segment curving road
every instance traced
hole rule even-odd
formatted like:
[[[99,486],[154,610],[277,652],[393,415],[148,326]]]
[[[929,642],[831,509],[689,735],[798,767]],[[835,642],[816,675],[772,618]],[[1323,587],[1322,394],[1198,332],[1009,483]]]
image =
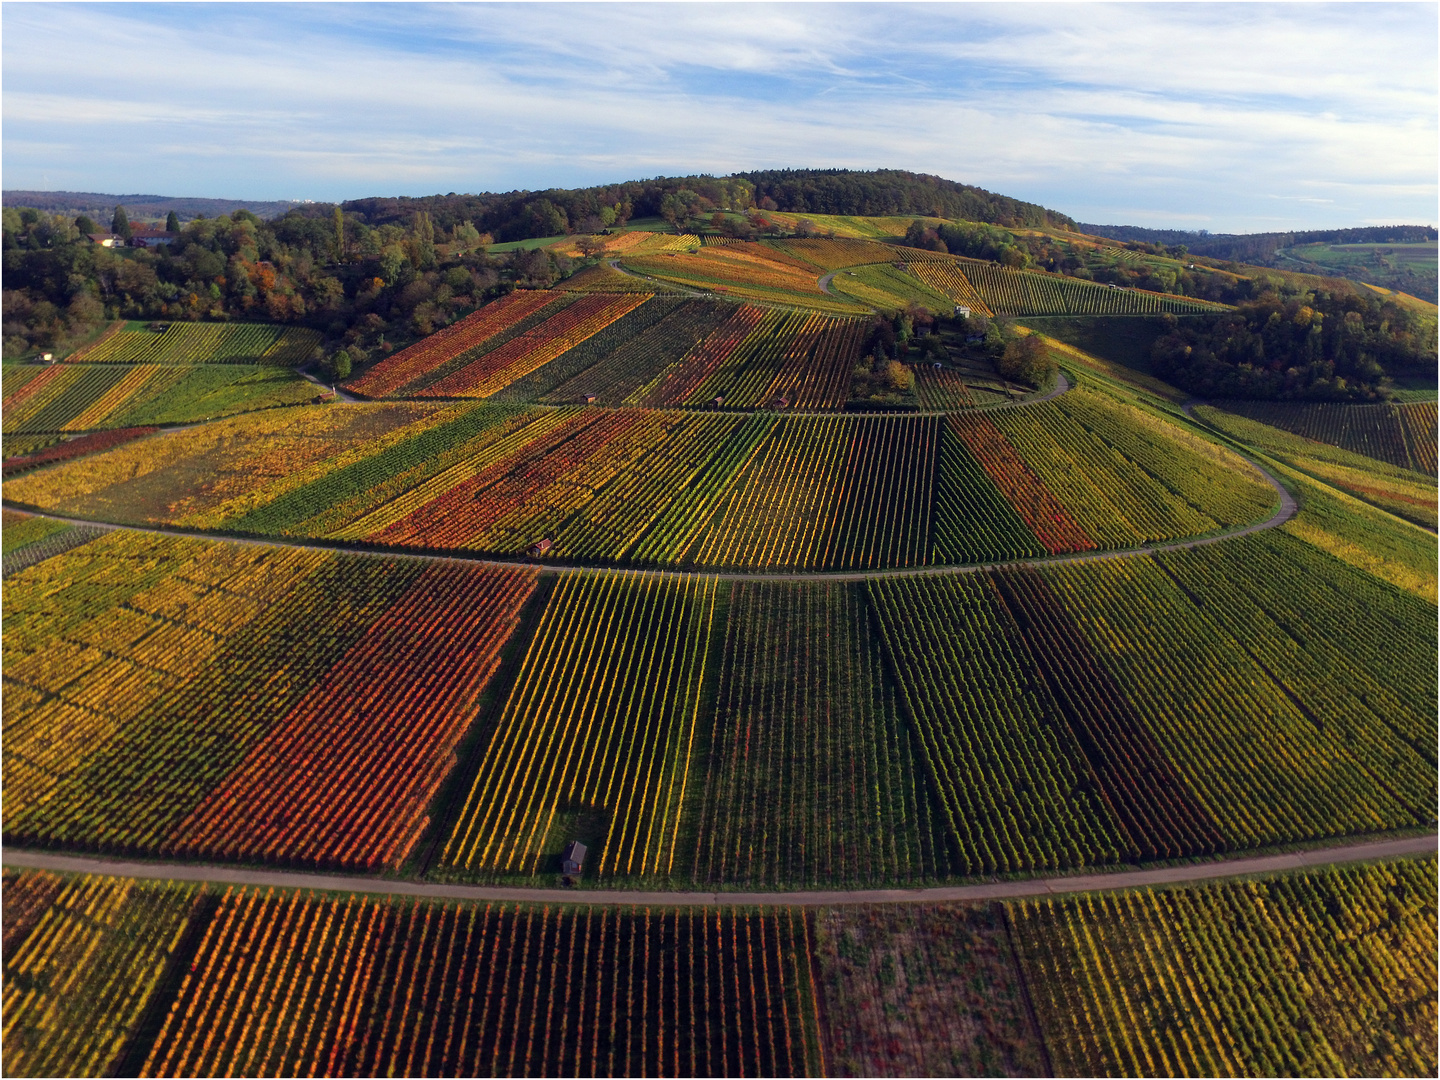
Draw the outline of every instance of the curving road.
[[[492,566],[530,565],[546,571],[634,575],[652,578],[687,578],[700,577],[766,582],[799,580],[849,582],[886,578],[962,574],[1022,566],[1044,566],[1101,561],[1194,548],[1278,527],[1293,517],[1299,508],[1293,496],[1270,471],[1247,455],[1235,452],[1253,466],[1275,490],[1280,501],[1277,511],[1268,519],[1204,536],[1121,549],[1055,555],[997,563],[948,564],[863,571],[751,572],[728,570],[672,570],[615,566],[592,566],[545,562],[521,557],[505,558],[461,552],[416,552],[395,548],[380,548],[341,542],[317,542],[278,537],[240,537],[218,532],[157,525],[124,525],[51,512],[7,499],[2,504],[6,508],[72,524],[108,530],[122,529],[152,534],[195,537],[241,544],[274,545],[391,558],[445,560]]]
[[[492,566],[530,565],[556,572],[587,571],[597,573],[638,575],[653,578],[690,578],[695,576],[765,582],[794,580],[851,582],[882,578],[972,573],[1018,566],[1044,566],[1122,558],[1193,548],[1281,526],[1299,510],[1294,497],[1273,473],[1249,455],[1231,448],[1237,455],[1255,468],[1273,488],[1280,499],[1277,511],[1268,519],[1204,536],[1121,549],[1054,555],[997,563],[973,563],[894,568],[868,571],[754,572],[726,570],[686,570],[551,563],[519,557],[507,558],[456,551],[431,552],[372,547],[353,543],[308,541],[281,537],[252,537],[163,525],[120,524],[57,513],[4,498],[3,507],[75,525],[108,530],[122,529],[160,535],[187,536],[245,544],[275,545],[391,558],[445,560]],[[1021,408],[1046,402],[1072,389],[1063,372],[1058,372],[1055,387],[1040,397],[1018,402],[1004,402],[967,411]],[[1196,420],[1189,411],[1193,401],[1182,407],[1187,417]]]
[[[475,901],[522,901],[553,904],[674,906],[830,906],[847,904],[924,903],[997,900],[1199,882],[1244,875],[1279,873],[1376,859],[1435,855],[1438,835],[1433,832],[1418,837],[1374,840],[1301,852],[1241,857],[1220,862],[932,888],[745,892],[686,892],[633,890],[551,889],[432,883],[340,874],[325,874],[173,862],[139,862],[8,848],[0,852],[0,864],[6,867],[107,875],[150,880],[167,880]]]

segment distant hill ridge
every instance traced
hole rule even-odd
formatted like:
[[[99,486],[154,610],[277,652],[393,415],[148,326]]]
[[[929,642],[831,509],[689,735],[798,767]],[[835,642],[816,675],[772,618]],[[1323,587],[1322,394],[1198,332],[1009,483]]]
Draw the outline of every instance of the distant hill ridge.
[[[182,220],[192,220],[198,216],[211,217],[232,213],[238,209],[245,209],[262,218],[278,217],[304,202],[289,200],[256,200],[189,197],[171,197],[149,194],[111,194],[87,192],[14,190],[4,190],[0,197],[6,207],[29,207],[49,213],[86,214],[98,221],[108,221],[116,205],[124,206],[130,218],[138,220],[163,219],[173,210]]]
[[[1404,225],[1240,234],[1228,234],[1080,223],[1077,228],[1086,233],[1126,242],[1160,243],[1168,245],[1185,245],[1192,254],[1262,265],[1279,249],[1311,243],[1329,243],[1356,244],[1436,241],[1437,230],[1430,226]]]
[[[725,177],[705,175],[643,179],[580,188],[403,197],[368,197],[339,204],[371,225],[410,222],[416,212],[428,212],[437,227],[448,228],[468,220],[500,241],[524,240],[577,230],[582,221],[616,210],[631,218],[663,215],[667,197],[699,197],[715,207],[745,209],[752,205],[784,212],[868,216],[917,215],[969,220],[1014,227],[1074,227],[1073,219],[1045,207],[939,177],[900,170],[788,169],[736,173]],[[109,215],[118,203],[138,219],[162,218],[173,209],[183,220],[228,213],[244,208],[263,218],[280,216],[297,207],[328,214],[331,204],[171,197],[143,194],[117,195],[95,193],[13,190],[2,193],[5,206],[30,207],[50,213]]]

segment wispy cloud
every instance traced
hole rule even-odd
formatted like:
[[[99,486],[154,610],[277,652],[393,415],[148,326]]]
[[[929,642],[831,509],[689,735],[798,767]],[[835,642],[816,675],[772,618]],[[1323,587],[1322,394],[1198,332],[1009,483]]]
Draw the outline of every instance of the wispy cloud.
[[[1217,229],[1343,224],[1373,218],[1430,222],[1436,215],[1437,9],[1432,5],[656,5],[6,5],[2,8],[6,188],[55,185],[86,189],[333,199],[363,195],[572,185],[646,175],[783,166],[902,167],[932,172],[1048,204],[1085,220],[1140,221]]]

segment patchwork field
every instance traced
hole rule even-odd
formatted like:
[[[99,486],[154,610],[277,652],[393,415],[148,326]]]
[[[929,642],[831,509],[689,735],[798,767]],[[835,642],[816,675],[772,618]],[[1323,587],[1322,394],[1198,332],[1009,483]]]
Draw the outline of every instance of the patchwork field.
[[[908,880],[1194,855],[1426,825],[1435,793],[1433,608],[1280,531],[1150,557],[971,575],[764,586],[720,578],[538,572],[116,532],[78,543],[8,577],[5,635],[7,842],[298,865],[398,868],[429,825],[446,833],[438,865],[452,876],[544,878],[568,836],[588,839],[594,877],[794,884],[823,879]],[[482,717],[474,711],[539,580],[546,586],[512,648],[520,663]],[[64,534],[13,519],[6,528],[31,534],[6,559]],[[432,802],[458,764],[453,810]],[[815,739],[802,759],[786,749]]]
[[[1203,309],[1190,301],[899,247],[911,219],[818,220],[847,238],[750,242],[637,230],[608,236],[604,261],[552,289],[516,290],[360,371],[340,400],[321,405],[293,371],[315,339],[246,324],[116,325],[72,364],[4,366],[3,657],[3,1064],[6,1075],[1433,1075],[1436,1065],[1437,546],[1433,403],[1355,406],[1228,402],[1205,405],[1116,359],[1044,337],[1064,377],[1021,396],[949,319],[958,305],[984,314],[1074,316],[1094,333]],[[917,308],[881,327],[875,313],[916,305],[940,315],[951,362],[888,364],[889,337],[927,323]],[[857,391],[909,375],[903,403]],[[945,903],[892,891],[940,887]]]
[[[1210,533],[1265,518],[1275,508],[1274,490],[1240,457],[1099,390],[1081,388],[1042,405],[942,417],[792,417],[675,411],[476,404],[325,406],[250,416],[143,440],[7,483],[7,499],[43,510],[120,522],[167,524],[245,534],[323,538],[385,546],[516,555],[547,539],[547,558],[713,568],[869,569],[991,561],[1032,554],[1119,548]],[[744,385],[756,369],[720,365],[711,386],[729,370]]]
[[[8,1075],[554,1075],[757,1076],[1062,1075],[1421,1075],[1435,1070],[1436,868],[1431,858],[1241,882],[1052,899],[967,904],[797,908],[579,907],[328,895],[303,891],[188,886],[5,870],[4,1067]],[[106,986],[104,994],[68,994],[76,986]],[[112,977],[141,968],[141,981]]]

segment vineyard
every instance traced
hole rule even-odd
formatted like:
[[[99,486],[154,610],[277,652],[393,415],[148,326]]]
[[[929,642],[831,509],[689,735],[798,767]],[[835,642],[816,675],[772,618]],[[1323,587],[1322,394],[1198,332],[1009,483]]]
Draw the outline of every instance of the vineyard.
[[[696,761],[698,816],[693,878],[697,884],[718,885],[734,882],[770,886],[814,886],[826,881],[862,884],[942,878],[948,869],[948,855],[916,757],[917,752],[885,673],[879,643],[870,627],[863,587],[843,584],[741,584],[733,586],[720,653],[718,699],[708,740],[708,762]]]
[[[748,242],[730,245],[705,247],[690,253],[623,255],[621,265],[632,272],[667,283],[739,300],[789,305],[834,314],[868,314],[868,307],[828,296],[820,290],[817,266],[803,258],[788,254],[776,246]]]
[[[129,324],[70,356],[68,360],[88,363],[157,364],[235,363],[295,366],[308,360],[320,342],[320,334],[312,329],[252,323],[213,324],[197,323],[169,323],[165,324]]]
[[[611,296],[598,294],[577,299],[533,329],[522,333],[494,349],[472,358],[462,357],[465,365],[415,391],[418,396],[478,398],[490,397],[515,381],[528,375],[607,327],[649,300],[649,294]]]
[[[1435,863],[1432,859],[1206,887],[1017,902],[1009,907],[1017,950],[1057,1075],[1269,1076],[1427,1075],[1435,1070],[1436,974]]]
[[[1045,579],[1197,800],[1206,807],[1229,847],[1241,847],[1391,829],[1433,821],[1434,759],[1397,736],[1391,724],[1405,724],[1403,708],[1422,712],[1434,698],[1434,675],[1426,676],[1414,649],[1436,617],[1393,593],[1373,587],[1339,565],[1311,564],[1315,576],[1298,595],[1319,603],[1329,594],[1350,595],[1351,612],[1373,606],[1377,619],[1387,610],[1413,628],[1407,640],[1396,641],[1397,663],[1418,676],[1406,689],[1387,679],[1392,699],[1368,701],[1369,717],[1358,717],[1329,683],[1306,683],[1299,677],[1309,663],[1303,654],[1285,667],[1271,668],[1265,661],[1286,653],[1280,636],[1296,625],[1279,617],[1268,631],[1278,648],[1268,655],[1257,647],[1247,626],[1236,639],[1210,600],[1165,569],[1182,555],[1166,555],[1159,560],[1137,559],[1047,569]],[[1355,619],[1329,605],[1307,614],[1314,632],[1342,641]],[[1277,606],[1284,593],[1266,581],[1260,602]],[[1236,541],[1242,551],[1252,544],[1274,544],[1273,533]],[[1218,581],[1214,587],[1229,592],[1236,586]],[[1287,539],[1288,554],[1304,557]],[[1267,633],[1264,623],[1256,625],[1253,634]]]
[[[140,1075],[521,1075],[793,1076],[822,1072],[811,992],[809,943],[804,918],[795,911],[707,914],[669,908],[561,909],[515,905],[442,905],[231,890],[224,895]]]
[[[29,453],[6,459],[3,465],[3,476],[8,477],[38,467],[71,460],[114,447],[154,433],[159,429],[149,427],[115,429],[55,442]]]
[[[1296,434],[1310,439],[1431,476],[1436,476],[1437,407],[1435,402],[1401,404],[1355,405],[1313,402],[1304,403],[1245,401],[1219,402],[1219,408]]]
[[[1322,485],[1306,502],[1313,510],[1338,498],[1357,508],[1366,504],[1433,532],[1440,518],[1435,479],[1425,474],[1292,433],[1287,430],[1209,406],[1194,406],[1194,415],[1209,426],[1240,440],[1271,457],[1272,461],[1298,475],[1296,482],[1309,489]],[[1363,516],[1376,517],[1366,509]]]
[[[197,911],[197,888],[189,885],[153,884],[106,878],[65,879],[43,872],[22,874],[6,869],[3,880],[4,916],[3,1069],[9,1076],[112,1076],[160,984],[170,955]]]
[[[813,410],[839,410],[845,403],[852,371],[868,329],[862,320],[802,312],[773,311],[741,304],[634,293],[613,295],[597,293],[514,293],[410,348],[382,361],[350,384],[350,389],[370,397],[485,398],[521,403],[669,406],[708,406],[720,398],[728,409],[786,407]]]
[[[934,313],[946,315],[951,314],[956,303],[946,290],[933,288],[920,276],[886,263],[837,272],[831,281],[832,289],[861,303],[883,311],[903,310],[908,304],[914,303]],[[904,264],[908,269],[913,264]]]
[[[85,526],[73,526],[51,519],[40,518],[7,509],[0,512],[0,537],[3,541],[3,576],[7,578],[23,569],[84,544],[103,534],[103,530]]]
[[[1089,283],[1075,279],[967,262],[962,267],[964,276],[983,299],[986,306],[996,315],[1093,315],[1200,314],[1224,310],[1217,305],[1170,295]]]
[[[554,286],[560,290],[574,292],[633,292],[650,293],[683,292],[678,286],[667,286],[652,279],[643,278],[615,269],[607,263],[601,262],[578,271]]]
[[[920,364],[913,368],[916,381],[916,392],[923,409],[935,411],[961,411],[975,406],[977,401],[960,372],[947,368],[941,368]]]
[[[8,1075],[386,1075],[912,1076],[917,1075],[1427,1075],[1435,1071],[1436,876],[1434,857],[1218,883],[988,903],[781,908],[583,907],[382,898],[5,872],[4,1066]]]
[[[692,754],[716,606],[717,583],[700,579],[687,583],[582,574],[562,578],[549,600],[458,821],[444,849],[442,865],[454,872],[533,875],[558,868],[559,848],[576,833],[591,845],[594,873],[602,877],[669,876],[675,871],[681,810],[692,782]]]
[[[364,868],[399,866],[427,823],[429,804],[455,763],[455,750],[535,580],[533,572],[392,562],[289,549],[254,548],[116,532],[22,570],[7,580],[5,686],[7,701],[5,842]]]
[[[691,880],[704,883],[917,880],[1182,856],[1421,825],[1433,820],[1436,759],[1428,725],[1439,700],[1428,648],[1436,626],[1433,605],[1387,588],[1281,531],[1140,559],[974,575],[878,579],[864,585],[743,583],[575,572],[547,579],[534,627],[516,645],[519,666],[463,775],[440,861],[447,874],[543,877],[568,837],[592,843],[596,878]],[[536,580],[536,571],[371,558],[115,532],[100,536],[11,516],[6,559],[54,543],[57,551],[7,577],[5,842],[293,865],[394,869],[413,851]]]
[[[1115,548],[1209,533],[1261,519],[1274,510],[1274,492],[1249,465],[1231,453],[1113,395],[1082,387],[1035,407],[934,416],[792,416],[702,411],[418,403],[290,410],[292,416],[257,414],[147,440],[7,483],[7,497],[43,510],[258,535],[307,536],[391,547],[521,554],[544,538],[548,557],[670,566],[873,570]],[[836,371],[847,364],[858,337],[850,321],[741,308],[686,354],[734,343],[691,399],[724,384],[744,400],[788,385],[787,366],[802,352],[813,372],[820,357]],[[676,303],[651,329],[693,322],[690,300]],[[661,378],[656,391],[684,393],[683,384]],[[789,341],[790,361],[768,343]]]
[[[97,429],[194,422],[257,409],[308,402],[316,396],[316,387],[296,374],[279,369],[236,364],[214,367],[147,364],[127,365],[87,365],[63,364],[44,369],[6,396],[2,404],[5,433],[82,432]]]
[[[989,316],[994,314],[958,264],[938,260],[916,261],[910,265],[909,273],[933,290],[945,296],[957,306],[969,307],[972,311]]]
[[[836,240],[804,239],[792,239],[775,243],[773,247],[812,264],[823,271],[831,271],[853,266],[877,263],[892,263],[902,260],[904,250],[891,245],[865,240],[840,239]]]

